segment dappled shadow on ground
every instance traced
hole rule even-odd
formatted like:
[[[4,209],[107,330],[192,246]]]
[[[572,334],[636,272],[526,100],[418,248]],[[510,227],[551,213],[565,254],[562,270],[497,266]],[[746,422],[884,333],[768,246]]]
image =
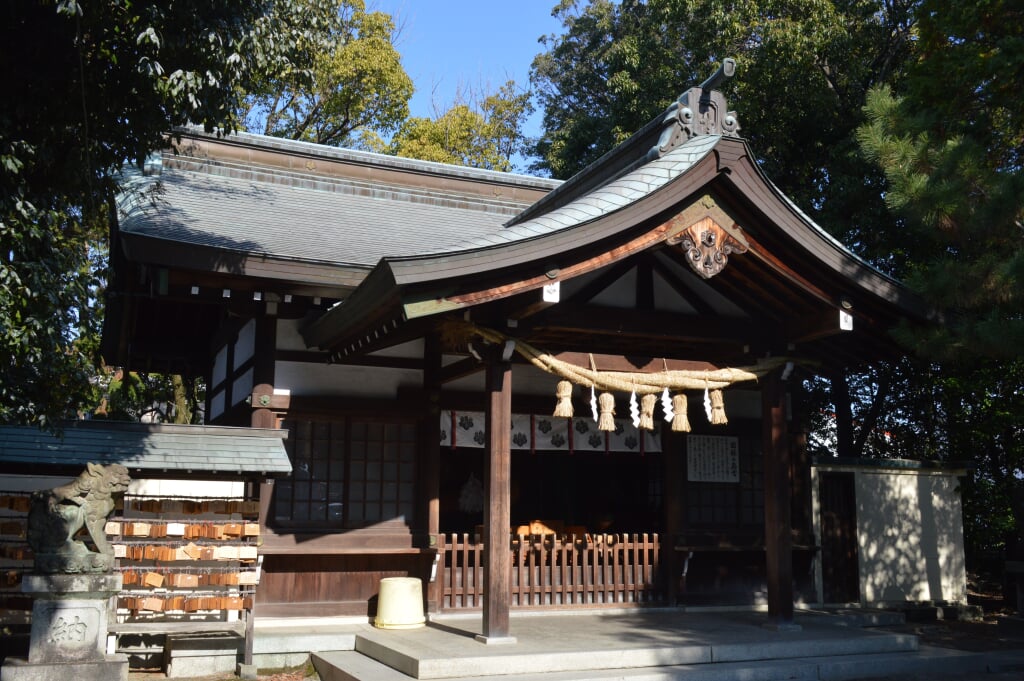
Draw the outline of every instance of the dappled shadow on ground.
[[[1014,611],[1004,599],[1001,584],[997,580],[971,575],[968,586],[968,603],[983,608],[984,618],[974,621],[940,620],[920,622],[911,622],[895,627],[885,627],[886,631],[918,635],[921,644],[973,652],[1012,650],[1024,650],[1024,623],[1013,619]]]

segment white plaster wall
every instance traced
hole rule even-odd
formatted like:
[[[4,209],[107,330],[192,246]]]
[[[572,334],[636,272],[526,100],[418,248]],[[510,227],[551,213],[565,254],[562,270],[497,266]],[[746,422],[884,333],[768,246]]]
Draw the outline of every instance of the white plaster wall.
[[[422,379],[419,371],[368,367],[362,366],[333,365],[303,362],[278,361],[275,365],[274,388],[290,390],[292,395],[311,396],[341,396],[359,398],[394,398],[400,385],[418,387],[422,385]]]
[[[297,350],[304,351],[308,349],[299,331],[299,326],[303,320],[285,319],[280,319],[277,321],[276,340],[276,348],[280,350]]]
[[[240,481],[197,480],[193,479],[133,479],[129,487],[128,493],[132,495],[168,497],[177,496],[196,498],[204,497],[215,498],[244,498],[245,483]]]
[[[149,479],[133,477],[127,492],[132,495],[155,496],[175,496],[225,498],[244,498],[245,483],[240,481],[228,481],[184,479]],[[4,491],[17,491],[22,492],[49,489],[69,483],[74,477],[48,476],[6,475],[1,486]],[[142,473],[132,472],[132,476]]]
[[[240,330],[234,347],[233,362],[233,368],[236,370],[254,355],[255,351],[255,319],[250,319]]]
[[[862,601],[866,604],[900,601],[931,601],[966,602],[966,574],[963,540],[962,509],[957,476],[948,473],[888,471],[857,471],[855,478],[857,506],[857,528]]]

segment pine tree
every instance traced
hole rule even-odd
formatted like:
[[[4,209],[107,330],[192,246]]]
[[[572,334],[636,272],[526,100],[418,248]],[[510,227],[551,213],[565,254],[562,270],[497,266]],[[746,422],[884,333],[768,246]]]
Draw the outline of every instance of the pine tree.
[[[1024,7],[1012,2],[957,3],[946,0],[930,0],[920,4],[918,28],[919,58],[908,66],[900,93],[883,86],[871,91],[865,109],[869,122],[859,130],[859,142],[866,155],[881,167],[887,179],[886,204],[902,218],[901,226],[915,245],[905,280],[945,313],[945,323],[924,334],[905,337],[930,357],[955,359],[967,355],[1001,358],[1024,358],[1024,175],[1021,171],[1024,147],[1024,113],[1019,102],[1024,83],[1024,41],[1020,27],[1024,21]]]

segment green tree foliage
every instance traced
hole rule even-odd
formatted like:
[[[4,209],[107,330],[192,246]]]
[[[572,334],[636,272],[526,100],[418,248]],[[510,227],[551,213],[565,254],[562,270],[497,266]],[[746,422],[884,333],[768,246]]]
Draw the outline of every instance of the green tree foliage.
[[[538,168],[563,179],[580,170],[656,115],[685,89],[702,81],[724,56],[737,58],[737,76],[722,87],[767,175],[824,227],[884,271],[905,278],[950,313],[948,326],[925,338],[903,337],[912,347],[927,346],[928,356],[862,367],[805,382],[807,404],[821,454],[973,460],[977,472],[963,487],[971,551],[1004,548],[1005,532],[1014,524],[1013,500],[1023,499],[1018,482],[1024,460],[1020,419],[1024,380],[1017,358],[1009,363],[976,357],[1018,357],[1024,343],[1014,325],[1021,323],[1021,167],[1022,15],[1007,2],[960,3],[916,0],[906,2],[793,0],[728,3],[712,0],[565,0],[554,10],[564,26],[563,35],[549,36],[531,74],[544,114],[544,133],[537,146]],[[1017,502],[1016,513],[1024,520],[1024,504]]]
[[[394,47],[395,26],[391,16],[381,12],[366,12],[363,0],[334,0],[335,10],[329,28],[301,46],[312,63],[312,75],[299,70],[289,70],[274,74],[249,92],[242,112],[248,128],[265,134],[337,146],[351,145],[358,131],[391,132],[409,115],[408,102],[413,92],[413,84],[401,65],[400,55]]]
[[[96,406],[89,416],[94,419],[104,419],[184,424],[202,423],[202,406],[205,400],[205,387],[202,380],[194,377],[186,378],[179,375],[169,375],[129,372],[109,367],[102,367],[93,381],[95,394],[93,402]]]
[[[805,383],[808,389],[807,402],[815,407],[811,412],[809,448],[815,455],[918,459],[968,463],[974,470],[964,481],[962,490],[968,557],[974,566],[987,554],[1024,548],[1016,528],[1023,527],[1024,491],[1019,482],[1024,473],[1024,380],[1024,362],[986,359],[938,363],[910,356],[899,361],[879,363],[864,370],[851,372],[839,383],[851,392],[845,405],[837,402],[834,387],[827,378],[816,378]],[[850,431],[846,444],[838,431],[845,426]]]
[[[544,132],[536,147],[540,168],[562,178],[572,175],[651,120],[686,89],[703,81],[726,55],[737,60],[737,75],[721,87],[738,113],[742,130],[769,177],[821,225],[886,272],[899,275],[906,266],[908,243],[879,227],[890,220],[883,198],[883,173],[860,155],[855,132],[864,121],[863,104],[872,85],[898,82],[903,64],[913,53],[913,3],[855,0],[750,0],[739,4],[717,0],[626,0],[622,2],[565,0],[554,10],[565,28],[564,34],[545,39],[546,52],[534,60],[532,76],[544,114]],[[850,452],[857,445],[851,428],[843,427],[838,441]],[[846,374],[833,377],[834,388],[843,395],[861,395],[844,384]]]
[[[184,124],[231,128],[243,93],[277,72],[310,73],[313,65],[300,47],[316,39],[333,19],[333,3],[317,0],[257,0],[240,3],[224,0],[165,2],[14,0],[0,4],[0,73],[4,74],[4,94],[0,101],[0,358],[0,421],[52,424],[62,417],[73,416],[90,394],[92,334],[97,330],[102,263],[92,260],[105,251],[104,239],[116,189],[115,174],[126,163],[141,163],[150,152],[166,146],[168,130]]]
[[[946,324],[927,335],[910,338],[932,357],[954,359],[969,354],[1016,359],[1024,355],[1024,110],[1019,102],[1024,85],[1024,39],[1021,35],[1024,7],[1010,2],[959,3],[937,0],[927,0],[921,4],[917,31],[920,57],[908,66],[901,88],[877,87],[865,106],[870,122],[861,128],[859,139],[865,153],[885,171],[887,204],[902,217],[902,229],[915,242],[914,261],[904,279],[948,314]]]
[[[458,101],[436,118],[413,117],[406,120],[387,144],[378,144],[378,150],[404,157],[502,171],[513,170],[513,156],[522,150],[524,142],[523,124],[533,110],[530,100],[530,93],[519,91],[513,81],[508,81],[495,92],[485,95],[477,106]]]
[[[731,106],[738,111],[742,129],[772,180],[830,230],[865,252],[878,252],[874,226],[881,211],[880,174],[858,156],[854,132],[863,119],[861,108],[871,85],[892,81],[911,50],[912,17],[907,3],[872,1],[775,0],[734,3],[717,0],[626,0],[622,2],[565,0],[554,10],[566,30],[543,41],[547,51],[534,60],[532,78],[544,116],[544,131],[535,150],[540,159],[537,168],[562,179],[571,176],[656,116],[686,89],[703,81],[726,56],[737,59],[737,76],[723,86]]]
[[[948,449],[973,459],[977,470],[963,490],[969,549],[1005,552],[1024,557],[1024,484],[1024,426],[1021,419],[1024,382],[1024,175],[1021,171],[1024,146],[1024,113],[1019,102],[1024,83],[1024,40],[1021,36],[1024,8],[1013,2],[956,3],[951,1],[927,0],[920,3],[916,33],[918,57],[907,65],[902,81],[873,89],[865,105],[868,121],[859,131],[860,148],[886,173],[885,200],[896,215],[904,240],[914,244],[903,279],[945,314],[944,324],[924,331],[905,329],[902,340],[943,365],[936,398],[952,406],[947,415]]]

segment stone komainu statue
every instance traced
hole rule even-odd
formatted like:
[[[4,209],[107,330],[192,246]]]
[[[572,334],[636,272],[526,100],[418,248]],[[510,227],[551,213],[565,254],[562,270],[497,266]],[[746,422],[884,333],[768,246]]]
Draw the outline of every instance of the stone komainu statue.
[[[28,541],[34,552],[35,568],[36,573],[93,573],[110,571],[114,564],[113,549],[107,541],[104,530],[106,520],[115,507],[114,496],[125,493],[130,482],[129,470],[120,464],[104,465],[88,463],[86,469],[71,483],[49,490],[40,490],[33,493],[28,519]],[[75,536],[84,528],[95,551],[91,549]]]

